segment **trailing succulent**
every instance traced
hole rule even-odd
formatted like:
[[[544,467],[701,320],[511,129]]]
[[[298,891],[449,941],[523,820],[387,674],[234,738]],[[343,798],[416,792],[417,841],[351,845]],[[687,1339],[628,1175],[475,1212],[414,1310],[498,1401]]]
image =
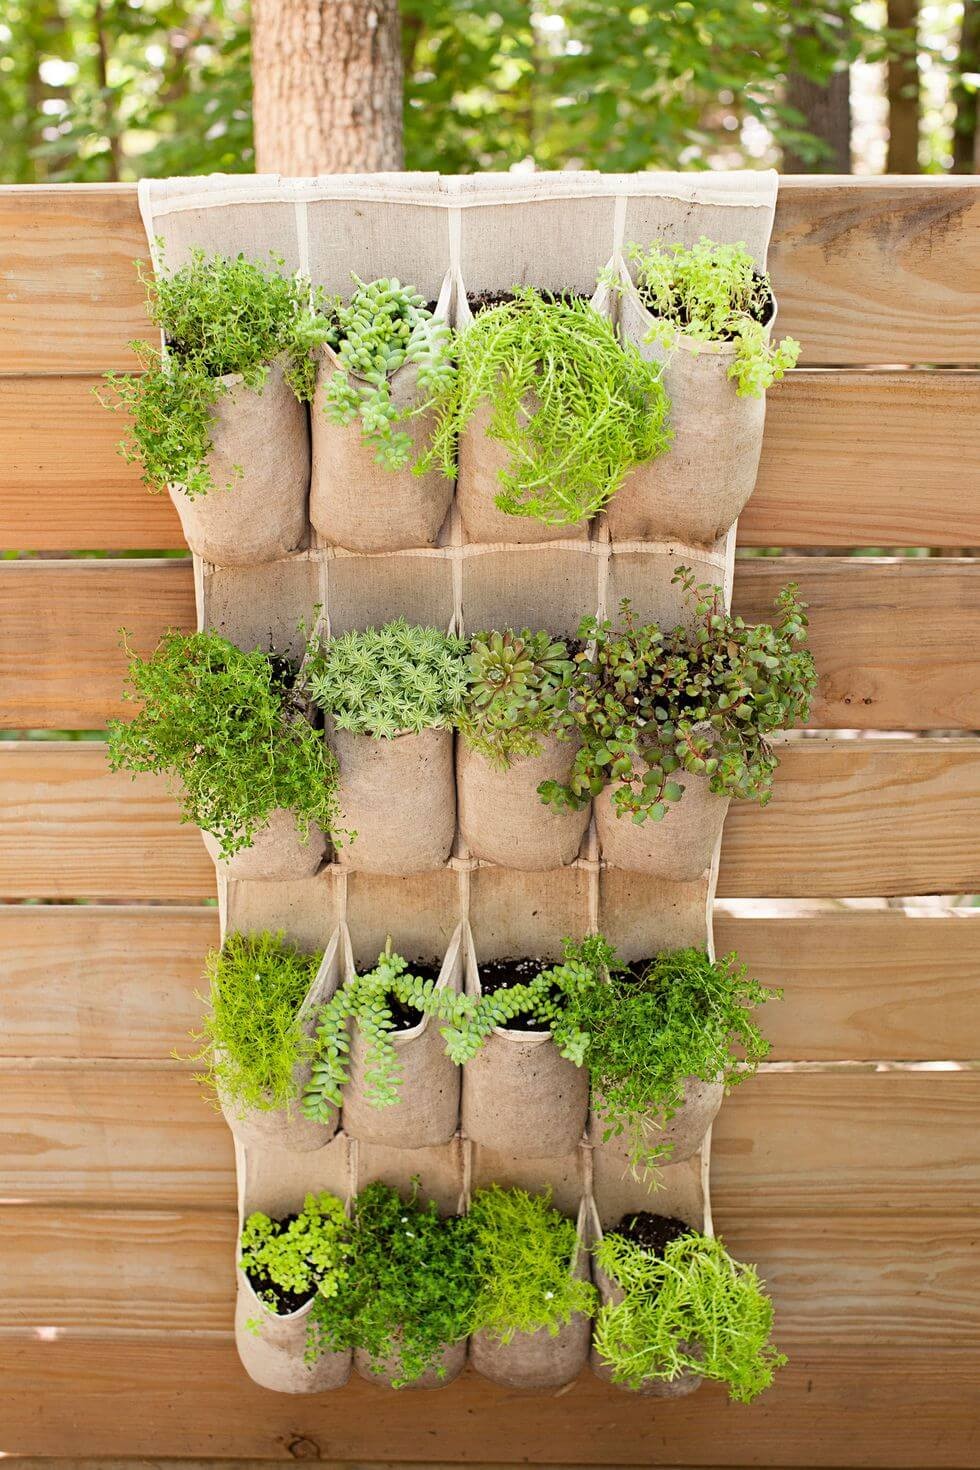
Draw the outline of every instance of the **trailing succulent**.
[[[461,705],[465,687],[464,663],[465,641],[430,627],[411,626],[402,617],[381,627],[349,632],[312,648],[308,666],[308,684],[314,700],[332,718],[337,728],[388,740],[403,732],[417,733],[430,728],[451,728]]]
[[[201,1031],[193,1038],[203,1044],[194,1060],[205,1063],[207,1070],[199,1079],[224,1103],[242,1113],[247,1109],[266,1111],[290,1107],[300,1099],[293,1072],[297,1063],[312,1059],[315,1044],[305,1033],[299,1019],[300,1008],[317,974],[322,956],[302,954],[279,934],[263,933],[252,935],[229,933],[220,949],[209,952],[206,962],[210,1004]]]
[[[266,1287],[258,1286],[257,1296],[275,1310],[278,1299],[273,1287],[297,1297],[310,1296],[317,1292],[324,1301],[336,1296],[347,1284],[351,1229],[342,1202],[328,1193],[307,1194],[303,1209],[293,1218],[275,1220],[261,1212],[252,1213],[243,1224],[240,1240],[240,1264],[255,1286],[264,1280],[270,1284]]]
[[[555,723],[554,707],[558,691],[574,670],[567,644],[544,631],[509,630],[480,633],[472,639],[466,664],[466,694],[457,724],[468,746],[498,769],[505,769],[518,760],[540,753],[540,735],[551,731]]]
[[[193,822],[216,837],[224,858],[251,845],[258,830],[276,808],[290,809],[304,838],[312,822],[329,832],[336,819],[337,762],[305,715],[286,660],[257,651],[244,652],[212,631],[183,635],[171,631],[147,660],[130,652],[129,685],[124,697],[142,704],[131,723],[114,721],[108,727],[108,750],[111,769],[169,774],[176,782],[183,821]]]
[[[137,374],[106,374],[111,396],[99,398],[107,407],[128,409],[133,418],[131,436],[119,446],[125,459],[142,464],[144,483],[155,492],[175,484],[191,499],[227,486],[215,486],[208,463],[214,409],[231,388],[221,379],[239,374],[248,390],[261,392],[273,360],[282,359],[287,380],[300,401],[312,399],[316,366],[310,351],[326,330],[318,314],[324,298],[302,278],[281,274],[282,260],[274,256],[268,268],[239,256],[232,260],[196,249],[185,266],[151,280],[137,267],[147,291],[147,308],[151,321],[163,331],[167,345],[164,354],[144,340],[131,344],[143,371]]]
[[[778,593],[773,624],[747,625],[742,618],[726,612],[721,587],[696,583],[690,569],[680,566],[674,573],[697,617],[694,626],[665,630],[655,623],[637,627],[628,599],[621,603],[621,626],[587,617],[578,631],[587,648],[576,660],[575,674],[559,696],[558,727],[579,740],[568,783],[544,782],[538,789],[543,801],[555,809],[580,809],[611,784],[616,815],[638,822],[662,820],[685,792],[678,773],[707,776],[712,793],[766,804],[771,794],[772,775],[778,763],[766,736],[806,718],[815,678],[812,656],[800,646],[806,639],[807,618],[793,583]]]
[[[602,1306],[594,1327],[594,1343],[600,1357],[611,1367],[613,1380],[635,1389],[652,1380],[670,1381],[687,1372],[727,1384],[731,1399],[747,1403],[772,1384],[775,1370],[788,1361],[770,1342],[774,1310],[754,1267],[734,1261],[720,1240],[692,1231],[668,1242],[659,1256],[617,1232],[607,1233],[594,1249],[597,1263],[622,1291],[622,1300]]]
[[[375,452],[376,462],[390,470],[407,467],[412,448],[412,438],[399,424],[429,408],[435,397],[450,391],[454,373],[451,330],[429,310],[419,292],[395,279],[380,279],[367,284],[354,275],[356,289],[347,305],[335,304],[324,339],[337,355],[338,364],[327,385],[324,410],[331,422],[347,425],[359,417],[362,436]],[[417,402],[409,409],[400,409],[391,401],[390,376],[410,362],[417,368]]]
[[[438,420],[430,454],[449,478],[455,478],[458,439],[482,402],[490,405],[489,436],[503,445],[509,456],[494,503],[504,512],[556,525],[573,524],[596,513],[616,493],[630,468],[663,452],[671,441],[667,421],[668,405],[658,366],[644,361],[634,347],[619,343],[613,324],[583,299],[569,297],[550,299],[526,287],[504,303],[485,310],[455,339],[456,373],[438,399]]]
[[[702,237],[694,247],[632,244],[626,252],[636,268],[638,290],[646,306],[658,320],[645,339],[670,349],[681,334],[697,342],[735,342],[736,353],[727,375],[735,381],[738,396],[758,397],[798,361],[800,343],[788,336],[776,345],[766,341],[766,324],[773,305],[770,277],[756,270],[753,260],[743,244],[723,245]]]

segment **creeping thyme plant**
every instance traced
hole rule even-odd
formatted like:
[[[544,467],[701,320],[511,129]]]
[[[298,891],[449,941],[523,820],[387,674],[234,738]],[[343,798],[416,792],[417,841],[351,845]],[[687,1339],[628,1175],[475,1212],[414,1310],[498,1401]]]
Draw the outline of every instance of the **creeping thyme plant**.
[[[597,1300],[594,1286],[573,1273],[579,1245],[575,1224],[551,1205],[550,1194],[532,1196],[517,1188],[505,1189],[496,1184],[475,1192],[468,1215],[473,1235],[473,1269],[478,1288],[471,1331],[485,1330],[491,1338],[508,1345],[516,1334],[545,1330],[553,1337],[577,1312],[591,1317]]]
[[[635,267],[639,292],[648,308],[658,320],[646,338],[670,349],[681,333],[697,342],[734,341],[737,353],[727,375],[734,380],[739,397],[758,397],[797,362],[801,344],[789,336],[777,344],[767,342],[765,325],[773,302],[769,276],[758,272],[744,244],[720,245],[703,237],[694,247],[632,244],[626,252]]]
[[[555,724],[554,708],[558,690],[574,670],[567,644],[545,632],[507,630],[478,633],[471,642],[466,667],[467,682],[466,697],[457,725],[468,746],[486,759],[493,767],[503,770],[516,761],[540,753],[540,735],[550,732]]]
[[[803,647],[808,622],[794,583],[779,591],[773,624],[749,625],[726,611],[721,587],[696,583],[690,569],[681,566],[674,573],[697,617],[693,628],[662,629],[657,623],[637,627],[627,599],[621,605],[621,626],[587,617],[578,630],[588,649],[577,658],[575,674],[560,696],[559,725],[579,740],[568,783],[544,782],[538,789],[542,799],[556,810],[582,808],[611,783],[616,816],[638,823],[661,820],[684,795],[678,772],[707,776],[712,793],[767,803],[777,760],[766,736],[806,718],[815,679],[812,657]]]
[[[274,1311],[294,1310],[316,1292],[325,1301],[346,1289],[351,1229],[342,1202],[328,1193],[307,1194],[303,1209],[293,1218],[275,1220],[261,1212],[252,1213],[243,1224],[240,1240],[240,1263],[261,1300]]]
[[[337,355],[338,364],[327,385],[324,411],[332,422],[347,425],[359,417],[362,437],[375,452],[375,461],[389,470],[406,468],[412,451],[412,437],[399,425],[428,408],[436,397],[449,391],[454,375],[451,331],[441,319],[435,317],[417,291],[393,278],[364,283],[355,275],[356,290],[347,304],[336,304],[324,339]],[[417,401],[409,408],[400,408],[391,400],[390,375],[408,363],[417,368]]]
[[[597,313],[587,301],[572,297],[548,299],[531,288],[523,288],[510,300],[481,312],[469,328],[456,336],[457,371],[438,401],[438,421],[430,454],[448,477],[455,478],[458,439],[482,402],[490,405],[489,436],[502,444],[510,456],[494,503],[504,512],[556,525],[573,524],[596,513],[616,493],[630,468],[663,452],[668,447],[667,402],[659,366],[643,360],[633,346],[621,344],[611,321]]]
[[[130,653],[129,689],[123,697],[142,704],[131,723],[111,722],[107,733],[111,769],[169,774],[175,781],[183,821],[192,822],[217,837],[223,858],[250,846],[257,831],[277,807],[293,811],[300,836],[306,838],[311,822],[328,832],[336,817],[337,761],[303,713],[283,660],[258,651],[244,652],[211,631],[185,635],[169,632],[148,660]]]
[[[314,700],[332,718],[337,728],[388,740],[401,733],[452,727],[466,687],[463,660],[466,642],[431,627],[411,626],[401,617],[381,627],[347,633],[312,647],[308,667],[308,684]]]
[[[747,1403],[771,1385],[776,1370],[788,1361],[771,1343],[773,1306],[754,1267],[734,1261],[720,1240],[691,1231],[667,1243],[661,1255],[655,1255],[621,1233],[608,1232],[595,1248],[598,1265],[622,1289],[622,1300],[602,1306],[594,1327],[594,1344],[599,1355],[611,1368],[614,1381],[635,1389],[652,1380],[670,1381],[687,1372],[727,1384],[731,1399]]]
[[[195,250],[184,267],[148,280],[138,266],[148,297],[147,308],[151,321],[164,332],[167,348],[164,354],[144,340],[131,344],[143,371],[137,374],[107,374],[110,396],[101,399],[108,407],[128,409],[133,418],[131,437],[119,446],[126,460],[142,464],[144,484],[156,492],[174,483],[191,499],[227,486],[215,486],[207,460],[212,441],[212,415],[222,396],[231,391],[221,378],[240,374],[246,388],[260,393],[273,360],[283,358],[286,378],[299,400],[312,399],[316,368],[310,349],[324,336],[325,324],[317,314],[324,304],[322,294],[300,278],[281,274],[283,262],[275,256],[268,268],[239,256],[229,259]]]
[[[260,933],[253,935],[229,933],[221,949],[209,952],[205,967],[210,984],[210,1003],[201,1031],[193,1038],[203,1044],[195,1059],[208,1067],[200,1080],[227,1105],[243,1113],[247,1109],[266,1111],[290,1107],[300,1099],[293,1073],[297,1063],[313,1058],[314,1045],[301,1026],[298,1012],[316,976],[322,956],[302,954],[280,934]]]

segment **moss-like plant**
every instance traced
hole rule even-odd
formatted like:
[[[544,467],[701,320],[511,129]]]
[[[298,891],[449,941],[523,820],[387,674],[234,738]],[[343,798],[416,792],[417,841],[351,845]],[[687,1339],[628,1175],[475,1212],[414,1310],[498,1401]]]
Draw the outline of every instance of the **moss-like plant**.
[[[775,1370],[788,1361],[771,1343],[773,1307],[753,1266],[735,1262],[719,1239],[692,1232],[668,1242],[661,1257],[613,1231],[598,1243],[594,1253],[599,1266],[623,1291],[623,1300],[602,1306],[594,1327],[594,1344],[601,1358],[611,1367],[613,1379],[635,1389],[652,1380],[670,1381],[687,1372],[727,1384],[732,1399],[747,1403],[772,1384]]]
[[[611,784],[616,815],[638,822],[663,819],[684,793],[676,772],[707,776],[712,793],[765,803],[770,799],[773,773],[778,763],[766,736],[806,718],[816,677],[811,656],[803,647],[808,620],[793,583],[778,593],[774,623],[751,625],[726,611],[721,587],[696,583],[689,568],[678,567],[673,580],[681,585],[697,619],[693,627],[636,626],[628,600],[621,604],[621,626],[587,617],[578,632],[589,647],[577,658],[575,674],[559,695],[559,723],[579,740],[568,783],[545,782],[538,788],[543,801],[557,809],[581,809]]]
[[[334,422],[347,425],[359,417],[362,437],[374,449],[376,461],[387,469],[403,469],[409,462],[413,438],[398,425],[428,408],[437,394],[448,392],[453,377],[452,334],[444,322],[434,317],[418,292],[394,279],[380,279],[365,285],[355,274],[356,289],[347,305],[336,304],[324,340],[336,353],[340,363],[328,381],[323,412]],[[390,375],[409,362],[417,367],[417,400],[409,409],[397,409],[391,398]]]
[[[545,632],[507,630],[478,633],[472,640],[466,666],[467,690],[458,726],[468,746],[485,758],[493,767],[502,770],[521,759],[540,753],[540,736],[554,729],[555,722],[554,708],[558,691],[574,670],[567,644]]]
[[[517,1188],[504,1189],[495,1184],[475,1192],[468,1215],[473,1233],[473,1268],[478,1290],[474,1306],[472,1330],[486,1330],[490,1337],[507,1345],[516,1334],[546,1330],[552,1337],[578,1313],[593,1316],[597,1296],[590,1282],[573,1273],[579,1247],[575,1224],[550,1205],[550,1194],[532,1196]]]
[[[119,446],[125,460],[142,464],[144,484],[155,492],[176,484],[190,499],[227,486],[216,486],[206,461],[212,442],[212,416],[221,398],[230,391],[222,377],[238,374],[248,389],[261,392],[272,360],[283,358],[286,377],[298,398],[309,401],[315,385],[315,363],[309,351],[327,330],[318,313],[324,298],[304,280],[281,273],[283,262],[275,256],[268,268],[239,256],[232,260],[196,249],[184,267],[148,280],[139,266],[141,280],[147,289],[147,310],[152,322],[163,331],[168,346],[164,355],[144,340],[131,344],[143,370],[137,374],[106,374],[110,395],[99,399],[108,407],[125,409],[133,416],[132,435]]]
[[[365,1099],[374,1107],[383,1108],[397,1103],[400,1080],[392,1036],[395,1026],[391,1001],[455,1025],[460,1024],[471,1002],[448,986],[439,987],[436,980],[411,974],[407,960],[392,952],[390,939],[375,968],[365,974],[353,976],[321,1007],[316,1034],[316,1052],[309,1083],[302,1102],[305,1115],[321,1122],[329,1117],[331,1108],[342,1105],[342,1089],[349,1077],[350,1025],[357,1025],[366,1048]]]
[[[631,244],[626,253],[635,265],[639,292],[649,310],[659,319],[645,338],[670,349],[681,333],[697,342],[735,342],[736,353],[727,375],[735,381],[738,396],[759,396],[797,362],[801,344],[789,336],[776,345],[766,341],[765,325],[772,307],[772,290],[768,275],[758,271],[744,244],[724,245],[703,238],[693,247]]]
[[[465,641],[434,628],[409,625],[402,617],[379,628],[350,632],[312,648],[307,681],[314,700],[340,729],[388,740],[403,732],[418,733],[426,729],[451,727],[462,702],[465,686]]]
[[[202,1046],[193,1059],[207,1066],[199,1079],[215,1097],[242,1114],[247,1110],[268,1111],[290,1107],[300,1099],[293,1074],[296,1063],[311,1059],[315,1047],[300,1025],[298,1011],[318,972],[322,955],[303,955],[280,934],[264,932],[252,935],[229,933],[220,950],[211,950],[206,959],[206,974],[210,983],[209,1004],[201,1030],[193,1036]]]
[[[251,1280],[259,1298],[274,1310],[281,1310],[284,1296],[288,1309],[295,1309],[301,1299],[318,1292],[325,1301],[336,1297],[346,1287],[351,1229],[342,1202],[328,1193],[307,1194],[303,1209],[294,1217],[276,1221],[260,1211],[252,1214],[245,1220],[240,1239],[240,1264]]]
[[[439,417],[431,452],[449,478],[455,478],[458,439],[482,402],[490,406],[489,436],[503,445],[509,456],[495,503],[504,512],[557,525],[572,524],[595,514],[615,494],[631,467],[663,452],[668,447],[667,402],[659,366],[644,361],[634,347],[620,343],[612,323],[584,300],[572,298],[549,299],[526,287],[511,300],[482,312],[456,339],[457,372],[439,399]]]
[[[300,708],[286,662],[258,651],[244,652],[211,631],[185,635],[170,632],[147,660],[131,653],[127,698],[142,703],[131,724],[113,721],[107,731],[111,769],[169,774],[175,781],[183,821],[195,823],[216,837],[225,858],[251,845],[257,831],[277,807],[293,811],[300,835],[305,838],[312,822],[329,831],[336,818],[337,762]]]
[[[467,1218],[440,1218],[435,1202],[420,1203],[417,1180],[409,1199],[403,1200],[396,1189],[377,1181],[358,1194],[353,1210],[352,1245],[343,1292],[330,1297],[318,1296],[312,1310],[308,1357],[314,1359],[325,1350],[361,1349],[367,1353],[373,1372],[390,1371],[393,1387],[403,1387],[433,1369],[443,1377],[442,1352],[469,1335],[477,1286],[473,1268],[472,1229]]]

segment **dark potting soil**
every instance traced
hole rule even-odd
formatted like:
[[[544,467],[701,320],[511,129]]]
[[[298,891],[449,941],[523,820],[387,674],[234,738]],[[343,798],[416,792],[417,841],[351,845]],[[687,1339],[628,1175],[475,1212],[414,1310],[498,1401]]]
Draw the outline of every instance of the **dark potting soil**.
[[[489,309],[514,302],[517,298],[516,293],[509,291],[492,292],[488,291],[467,295],[467,300],[471,313],[475,316]],[[579,293],[568,291],[552,291],[538,288],[538,293],[544,301],[551,303],[558,301],[587,299]]]
[[[413,1006],[404,1004],[395,996],[389,992],[387,1002],[392,1014],[394,1031],[408,1031],[421,1023],[425,1014]],[[418,962],[411,961],[406,972],[425,980],[437,980],[441,969],[440,963],[434,961]]]
[[[257,1296],[278,1315],[289,1315],[303,1306],[315,1295],[315,1291],[300,1293],[282,1287],[272,1282],[268,1276],[260,1272],[247,1271],[246,1275]],[[278,1223],[283,1231],[298,1217],[295,1212],[282,1218]]]
[[[674,1240],[691,1233],[691,1227],[675,1217],[666,1217],[647,1212],[625,1214],[618,1224],[609,1232],[620,1236],[632,1242],[651,1255],[657,1257],[663,1256],[666,1246]]]
[[[767,294],[762,310],[754,313],[755,319],[766,325],[774,315],[774,301],[771,292]],[[641,285],[638,289],[640,297],[647,309],[654,316],[658,316],[654,304]],[[682,330],[688,324],[689,320],[686,309],[682,308],[673,320]],[[717,340],[729,341],[734,340],[734,335],[730,333],[723,333]],[[761,278],[757,271],[755,275],[756,281]]]
[[[556,962],[539,957],[529,957],[520,959],[506,958],[501,960],[479,963],[479,976],[482,994],[492,994],[500,990],[527,983],[534,979],[543,969],[549,968]],[[509,1023],[506,1029],[527,1032],[539,1032],[545,1029],[533,1016],[525,1014],[514,1017]],[[552,994],[556,999],[558,995],[557,987],[552,987]]]

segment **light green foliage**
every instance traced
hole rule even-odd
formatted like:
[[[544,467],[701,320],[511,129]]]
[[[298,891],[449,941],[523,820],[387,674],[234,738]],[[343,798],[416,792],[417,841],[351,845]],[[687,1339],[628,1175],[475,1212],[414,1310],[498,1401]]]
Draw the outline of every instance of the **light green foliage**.
[[[621,605],[622,626],[585,618],[578,634],[590,647],[577,661],[571,684],[560,695],[559,723],[580,741],[568,783],[544,782],[538,789],[543,801],[558,810],[584,807],[611,782],[616,815],[638,822],[663,819],[684,794],[676,772],[707,776],[712,793],[767,803],[777,760],[766,736],[806,719],[816,676],[811,655],[800,646],[806,639],[807,618],[793,583],[778,593],[774,623],[752,626],[726,612],[720,587],[696,583],[689,568],[678,567],[673,580],[681,585],[698,618],[694,627],[665,630],[654,624],[636,627],[627,599]]]
[[[272,360],[284,357],[286,376],[298,398],[311,399],[315,380],[315,363],[310,351],[327,329],[314,315],[323,293],[310,293],[309,283],[280,273],[283,262],[274,256],[270,268],[250,262],[241,255],[232,260],[195,250],[186,266],[149,280],[138,265],[140,277],[147,288],[149,317],[165,334],[167,349],[165,356],[145,341],[132,344],[143,370],[139,375],[109,373],[105,376],[112,396],[99,398],[108,407],[125,409],[133,416],[132,435],[120,447],[125,459],[142,464],[144,481],[152,491],[177,483],[191,499],[218,489],[205,460],[211,446],[211,421],[216,404],[230,388],[219,380],[225,375],[240,374],[246,387],[261,393]]]
[[[544,631],[531,632],[528,628],[519,633],[509,630],[478,633],[472,640],[466,668],[467,692],[458,725],[467,745],[502,771],[518,760],[540,752],[539,735],[554,728],[554,702],[559,688],[573,670],[567,644]]]
[[[268,1277],[278,1288],[299,1294],[318,1292],[323,1301],[336,1297],[347,1284],[351,1229],[342,1202],[328,1193],[307,1194],[303,1210],[285,1225],[260,1212],[253,1213],[245,1220],[240,1239],[240,1264],[247,1273]],[[264,1297],[270,1306],[275,1306],[275,1294],[269,1290]]]
[[[325,341],[336,353],[340,361],[328,384],[324,410],[333,423],[348,424],[360,417],[362,437],[375,451],[375,460],[388,470],[406,468],[412,448],[411,435],[397,426],[407,417],[419,414],[430,405],[436,395],[446,392],[453,379],[452,334],[444,322],[434,317],[417,291],[395,279],[380,279],[366,285],[355,274],[356,289],[349,303],[336,306]],[[418,398],[410,411],[397,409],[391,399],[389,375],[410,362],[417,366]]]
[[[594,1343],[602,1359],[612,1367],[614,1381],[636,1388],[651,1380],[669,1381],[688,1371],[727,1385],[731,1399],[747,1403],[772,1384],[775,1370],[788,1361],[770,1342],[773,1319],[772,1304],[753,1266],[734,1262],[721,1241],[692,1232],[668,1243],[661,1259],[615,1233],[607,1234],[594,1250],[598,1264],[625,1292],[622,1302],[602,1306],[595,1324]]]
[[[322,956],[301,954],[279,934],[265,932],[252,935],[229,933],[221,949],[208,953],[205,971],[210,983],[210,1009],[205,1015],[202,1031],[194,1036],[203,1045],[194,1060],[206,1062],[207,1070],[200,1080],[234,1109],[267,1111],[290,1107],[298,1098],[293,1068],[313,1055],[313,1041],[305,1035],[298,1017],[299,1009],[316,976]]]
[[[789,336],[774,346],[766,340],[764,318],[773,296],[769,276],[756,270],[753,259],[743,244],[717,244],[704,237],[695,246],[629,245],[627,255],[635,263],[639,290],[650,310],[659,320],[646,339],[671,348],[681,333],[697,342],[735,341],[736,355],[727,375],[735,380],[738,395],[758,397],[797,362],[801,345]]]
[[[284,664],[258,651],[245,652],[210,631],[185,636],[171,631],[147,660],[130,653],[129,689],[123,697],[142,704],[131,723],[110,722],[107,748],[112,769],[169,774],[174,779],[183,819],[215,834],[225,858],[251,845],[257,830],[277,807],[293,811],[301,835],[305,837],[312,822],[329,831],[336,818],[337,761],[297,705]]]
[[[482,311],[466,331],[456,334],[457,375],[439,401],[439,418],[431,453],[448,477],[455,478],[458,438],[482,402],[490,404],[489,436],[502,444],[510,455],[494,502],[503,511],[557,525],[571,524],[596,513],[616,492],[631,467],[664,451],[669,444],[668,406],[658,366],[644,361],[632,346],[620,344],[611,321],[595,312],[587,301],[574,298],[549,300],[530,287],[517,291],[514,300]]]
[[[392,952],[390,939],[375,968],[368,973],[350,978],[320,1010],[312,1077],[302,1102],[306,1116],[324,1121],[342,1101],[342,1089],[349,1077],[350,1025],[357,1025],[366,1048],[365,1097],[372,1106],[382,1108],[396,1104],[401,1080],[397,1069],[397,1056],[392,1040],[393,1020],[390,998],[430,1016],[458,1025],[470,1002],[448,986],[439,987],[436,981],[411,974],[406,959]]]
[[[473,1268],[478,1288],[471,1331],[486,1330],[491,1337],[507,1344],[517,1332],[530,1333],[543,1329],[553,1336],[577,1313],[592,1316],[596,1301],[595,1287],[572,1273],[579,1247],[575,1225],[550,1204],[550,1194],[532,1196],[517,1188],[505,1189],[496,1184],[475,1193],[468,1213],[473,1233]]]
[[[319,1296],[313,1306],[307,1356],[314,1361],[324,1350],[364,1349],[375,1372],[393,1365],[393,1385],[402,1388],[433,1368],[443,1375],[440,1359],[443,1348],[463,1340],[469,1333],[477,1285],[473,1267],[471,1226],[466,1218],[440,1219],[435,1203],[419,1203],[416,1183],[410,1198],[404,1202],[396,1190],[377,1181],[358,1194],[353,1213],[352,1249],[343,1293],[331,1297]]]
[[[467,642],[430,627],[411,626],[402,617],[381,627],[347,633],[313,648],[309,662],[309,687],[316,702],[334,721],[338,728],[387,740],[403,732],[418,733],[427,729],[452,727],[465,690],[464,656]]]

